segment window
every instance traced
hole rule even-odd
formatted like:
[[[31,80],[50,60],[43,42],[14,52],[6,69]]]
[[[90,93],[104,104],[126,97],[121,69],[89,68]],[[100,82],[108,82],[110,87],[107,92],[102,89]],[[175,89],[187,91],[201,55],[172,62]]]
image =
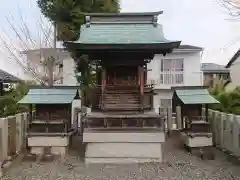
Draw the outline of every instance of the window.
[[[175,84],[183,84],[183,77],[184,63],[184,59],[162,59],[161,61],[161,65],[160,80],[162,84],[166,84],[170,85]]]
[[[219,76],[221,77],[220,78],[224,80],[228,80],[229,78],[229,74],[223,74]]]
[[[169,71],[183,71],[184,67],[184,59],[162,59],[161,62],[161,70],[162,72]]]

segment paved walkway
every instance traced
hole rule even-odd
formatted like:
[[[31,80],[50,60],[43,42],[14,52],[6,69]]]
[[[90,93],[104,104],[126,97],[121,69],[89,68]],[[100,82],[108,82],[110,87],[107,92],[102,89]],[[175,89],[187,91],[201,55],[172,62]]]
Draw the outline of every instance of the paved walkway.
[[[77,149],[72,150],[64,163],[57,160],[53,162],[47,162],[41,163],[16,161],[12,166],[8,173],[1,180],[8,180],[12,179],[17,180],[48,180],[76,180],[74,179],[83,180],[123,180],[175,180],[224,180],[240,180],[240,166],[235,165],[222,153],[216,150],[216,160],[201,160],[197,157],[191,156],[179,147],[176,142],[171,139],[166,143],[165,150],[165,158],[166,162],[161,164],[157,163],[153,163],[129,165],[91,165],[86,167],[83,162],[83,158]]]

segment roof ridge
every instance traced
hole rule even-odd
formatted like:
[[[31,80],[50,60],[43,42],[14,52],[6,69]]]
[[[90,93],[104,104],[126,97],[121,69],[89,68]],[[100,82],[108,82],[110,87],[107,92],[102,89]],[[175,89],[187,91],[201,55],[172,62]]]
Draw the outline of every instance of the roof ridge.
[[[120,16],[151,16],[163,14],[163,11],[158,11],[154,12],[126,12],[110,13],[83,13],[85,17],[86,16],[96,16],[105,17]]]

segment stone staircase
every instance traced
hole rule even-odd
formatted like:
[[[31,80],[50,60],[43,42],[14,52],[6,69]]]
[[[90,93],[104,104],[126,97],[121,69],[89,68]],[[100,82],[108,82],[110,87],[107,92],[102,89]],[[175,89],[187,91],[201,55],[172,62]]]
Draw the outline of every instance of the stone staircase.
[[[139,87],[120,88],[114,87],[116,88],[106,88],[104,96],[104,110],[111,111],[138,111],[140,108],[140,96]]]

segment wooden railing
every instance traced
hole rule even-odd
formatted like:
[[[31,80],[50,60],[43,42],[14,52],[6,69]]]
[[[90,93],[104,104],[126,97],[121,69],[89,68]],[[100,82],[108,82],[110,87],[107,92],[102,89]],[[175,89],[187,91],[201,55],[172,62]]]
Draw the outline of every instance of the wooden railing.
[[[87,129],[100,129],[104,128],[111,129],[117,128],[119,129],[138,128],[154,128],[164,130],[164,120],[163,118],[159,116],[153,117],[149,117],[141,118],[136,115],[135,116],[128,114],[130,115],[123,115],[123,117],[122,118],[113,116],[112,117],[110,113],[108,116],[110,117],[106,118],[96,118],[90,119],[92,118],[86,118],[84,122],[84,128]]]

